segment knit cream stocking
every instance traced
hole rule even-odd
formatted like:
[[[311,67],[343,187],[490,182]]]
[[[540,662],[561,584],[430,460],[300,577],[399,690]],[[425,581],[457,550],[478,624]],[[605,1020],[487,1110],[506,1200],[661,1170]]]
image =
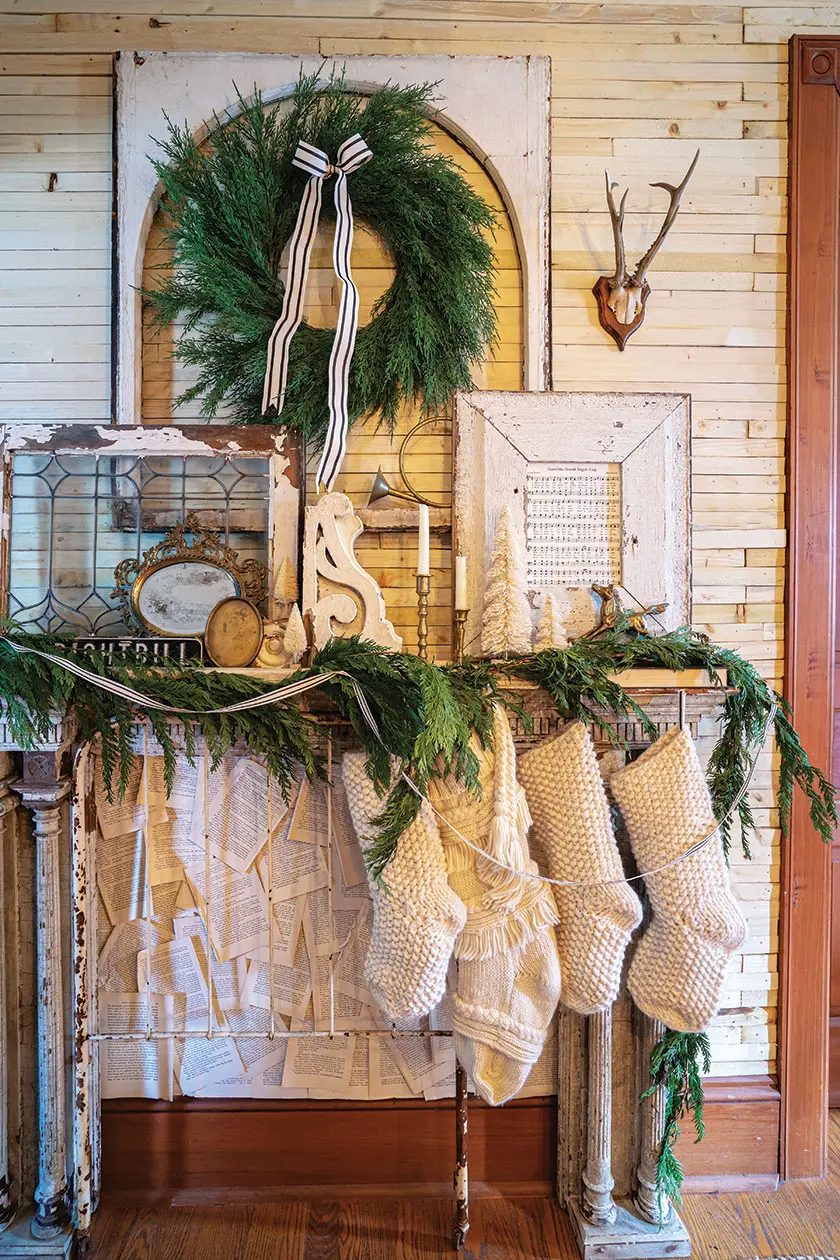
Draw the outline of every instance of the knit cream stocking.
[[[548,887],[536,879],[508,872],[467,846],[456,832],[515,870],[537,873],[528,851],[527,835],[530,819],[524,793],[517,782],[515,754],[507,715],[496,707],[493,751],[473,747],[479,758],[481,799],[453,780],[431,783],[430,799],[443,816],[441,831],[450,884],[467,907],[466,923],[454,947],[459,969],[453,1019],[457,1053],[472,1075],[480,1095],[493,1105],[505,1102],[520,1090],[543,1047],[560,991],[560,972],[553,930],[557,915]]]
[[[561,975],[553,933],[549,927],[537,933],[526,943],[511,946],[490,958],[459,961],[453,1020],[457,1055],[472,1076],[479,1094],[491,1105],[501,1105],[517,1094],[525,1084],[532,1066],[541,1054],[560,991]]]
[[[415,821],[401,835],[396,854],[385,870],[386,890],[369,881],[373,904],[373,931],[365,967],[367,985],[383,1013],[392,1020],[425,1015],[441,1000],[445,990],[447,969],[456,937],[465,924],[466,908],[449,885],[439,830],[432,809],[424,803]],[[365,753],[347,753],[343,760],[343,777],[352,820],[362,847],[374,829],[371,822],[382,810],[383,804],[365,770]]]
[[[581,883],[623,880],[624,873],[613,833],[609,807],[591,738],[585,724],[577,720],[563,728],[556,736],[526,753],[519,761],[519,776],[526,791],[534,822],[534,837],[544,853],[549,877]],[[557,941],[563,984],[563,1003],[583,1015],[607,1008],[617,999],[624,955],[630,936],[641,920],[641,904],[629,884],[608,882],[602,887],[580,888],[552,886],[558,913]]]
[[[699,852],[666,869],[648,875],[645,881],[653,912],[651,922],[639,944],[629,972],[628,986],[638,1008],[677,1031],[698,1032],[706,1028],[717,1012],[730,955],[742,945],[748,928],[730,888],[729,876],[719,836],[715,835]],[[639,870],[651,872],[680,856],[715,825],[708,788],[689,732],[674,727],[627,767],[613,775],[609,783],[625,820]]]

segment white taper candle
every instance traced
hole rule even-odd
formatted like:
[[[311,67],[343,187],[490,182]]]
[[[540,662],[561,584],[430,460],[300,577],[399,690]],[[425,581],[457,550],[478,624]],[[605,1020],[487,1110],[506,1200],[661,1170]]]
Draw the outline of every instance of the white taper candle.
[[[427,504],[420,503],[419,509],[418,545],[417,560],[417,576],[430,576],[429,547],[429,508]]]
[[[464,611],[468,609],[467,592],[467,564],[466,557],[458,554],[455,559],[455,591],[454,606],[456,611]]]

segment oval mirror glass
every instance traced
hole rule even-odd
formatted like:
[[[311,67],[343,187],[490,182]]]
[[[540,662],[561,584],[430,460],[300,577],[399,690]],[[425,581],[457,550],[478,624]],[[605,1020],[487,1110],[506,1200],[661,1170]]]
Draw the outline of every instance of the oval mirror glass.
[[[154,569],[137,580],[132,593],[132,601],[135,613],[144,626],[154,634],[173,637],[203,635],[211,610],[222,600],[239,595],[239,584],[230,572],[207,561],[174,561]]]

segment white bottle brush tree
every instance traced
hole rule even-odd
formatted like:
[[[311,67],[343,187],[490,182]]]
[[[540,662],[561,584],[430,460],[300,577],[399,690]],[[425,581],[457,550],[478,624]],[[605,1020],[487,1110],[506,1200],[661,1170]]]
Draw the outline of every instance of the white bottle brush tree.
[[[531,613],[526,594],[526,573],[524,557],[514,535],[508,510],[504,507],[497,525],[492,556],[485,593],[482,635],[482,649],[487,656],[499,656],[530,651],[532,634]]]
[[[568,644],[564,622],[570,610],[568,597],[555,598],[553,594],[547,592],[537,628],[535,644],[535,651],[542,651],[554,648],[566,648]]]

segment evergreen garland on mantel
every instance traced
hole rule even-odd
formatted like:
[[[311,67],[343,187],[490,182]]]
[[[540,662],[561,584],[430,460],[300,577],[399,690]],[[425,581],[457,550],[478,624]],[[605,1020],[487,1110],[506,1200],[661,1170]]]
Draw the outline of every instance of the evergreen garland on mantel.
[[[656,738],[656,731],[642,709],[612,676],[639,667],[707,670],[713,686],[723,686],[718,671],[727,672],[719,739],[708,763],[708,780],[717,818],[726,815],[744,784],[752,749],[762,734],[775,699],[774,733],[780,756],[778,806],[782,832],[788,833],[794,789],[797,784],[808,798],[812,825],[827,844],[838,821],[834,787],[809,759],[790,720],[790,709],[749,662],[686,628],[658,636],[626,639],[621,624],[600,638],[499,661],[475,659],[441,667],[407,653],[393,653],[358,638],[335,639],[287,681],[339,669],[346,675],[325,681],[322,691],[351,726],[369,755],[368,772],[385,796],[394,756],[423,791],[432,777],[453,774],[469,786],[477,783],[477,761],[469,745],[473,731],[485,747],[492,739],[492,704],[497,699],[516,710],[515,692],[501,690],[502,682],[525,681],[543,686],[564,718],[592,722],[614,740],[621,741],[603,711],[635,718]],[[133,759],[132,723],[147,717],[163,751],[167,786],[173,782],[177,752],[169,727],[173,715],[133,710],[127,702],[37,656],[15,653],[12,642],[68,658],[100,676],[120,681],[151,698],[183,709],[187,756],[192,756],[198,727],[216,764],[240,740],[265,761],[286,791],[301,764],[310,778],[323,777],[322,728],[295,700],[230,715],[190,714],[261,694],[275,686],[254,676],[214,672],[192,664],[149,662],[145,654],[129,651],[110,660],[95,651],[74,649],[72,638],[27,634],[7,622],[0,643],[0,692],[12,738],[23,747],[34,747],[47,737],[55,711],[74,710],[81,740],[101,736],[104,778],[124,792]],[[657,1182],[661,1191],[678,1201],[683,1172],[673,1150],[682,1117],[692,1114],[698,1141],[703,1133],[701,1071],[711,1067],[707,1036],[668,1031],[652,1052],[652,1088],[662,1084],[666,1091],[666,1129],[658,1161]],[[380,881],[402,834],[419,810],[418,797],[400,781],[385,799],[373,845],[365,856],[374,877]],[[364,692],[383,738],[377,741],[359,709],[351,677]],[[747,795],[738,807],[744,853],[749,857],[748,835],[754,824]],[[720,828],[727,852],[731,841],[731,823]]]

